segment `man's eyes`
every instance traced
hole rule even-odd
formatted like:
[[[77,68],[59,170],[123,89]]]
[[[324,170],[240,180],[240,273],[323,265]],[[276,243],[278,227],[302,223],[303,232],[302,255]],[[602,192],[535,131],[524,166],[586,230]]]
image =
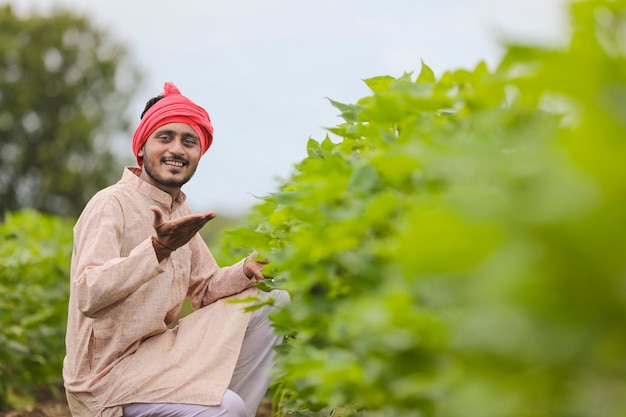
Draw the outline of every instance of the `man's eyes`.
[[[194,138],[185,138],[184,137],[183,142],[185,145],[194,146],[198,144],[198,140]]]
[[[186,137],[182,139],[182,143],[187,146],[195,146],[199,144],[199,140],[195,138],[191,137]],[[165,141],[169,141],[173,140],[173,137],[168,135],[161,135],[157,137],[159,138],[158,139],[165,142]]]

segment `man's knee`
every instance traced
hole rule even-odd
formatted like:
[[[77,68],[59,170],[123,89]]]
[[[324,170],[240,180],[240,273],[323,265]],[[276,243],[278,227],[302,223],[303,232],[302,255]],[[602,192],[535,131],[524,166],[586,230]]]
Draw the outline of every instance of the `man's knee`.
[[[287,291],[274,289],[273,291],[267,292],[260,291],[258,295],[261,303],[266,303],[264,306],[256,310],[252,314],[252,318],[248,326],[248,330],[255,329],[260,326],[270,326],[269,315],[277,309],[281,308],[288,304],[290,300],[289,295]]]
[[[275,289],[269,292],[270,296],[274,301],[273,300],[273,305],[277,307],[283,307],[290,303],[290,297],[288,292],[284,290]]]
[[[260,291],[259,292],[258,296],[261,301],[268,303],[262,308],[270,311],[274,308],[281,308],[287,305],[290,301],[290,297],[287,291],[278,289],[274,289],[268,292]]]
[[[237,394],[233,391],[229,389],[225,393],[221,405],[223,409],[227,410],[228,414],[225,414],[225,416],[232,417],[246,417],[246,407],[244,402],[242,398]]]
[[[138,403],[128,404],[123,406],[123,413],[124,417],[224,417],[247,417],[245,404],[242,398],[237,394],[231,390],[227,390],[224,395],[221,404],[217,406],[207,406],[188,404],[162,403]]]

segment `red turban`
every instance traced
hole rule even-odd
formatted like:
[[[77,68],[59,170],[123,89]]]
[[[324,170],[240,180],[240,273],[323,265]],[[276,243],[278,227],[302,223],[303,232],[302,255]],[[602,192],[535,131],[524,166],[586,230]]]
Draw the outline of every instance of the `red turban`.
[[[197,105],[188,98],[182,95],[177,87],[171,82],[164,83],[163,98],[159,100],[151,107],[146,112],[142,118],[134,134],[132,142],[132,147],[139,166],[142,166],[142,159],[138,155],[139,150],[143,147],[149,137],[158,128],[166,124],[177,122],[189,124],[200,138],[201,154],[203,155],[211,145],[213,137],[213,128],[208,113],[201,107]]]

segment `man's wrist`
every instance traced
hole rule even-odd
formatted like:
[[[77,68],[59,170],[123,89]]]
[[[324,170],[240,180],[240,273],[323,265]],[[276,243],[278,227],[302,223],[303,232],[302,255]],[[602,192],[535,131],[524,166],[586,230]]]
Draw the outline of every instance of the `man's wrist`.
[[[175,250],[165,245],[161,242],[154,236],[151,237],[152,241],[152,244],[156,254],[158,261],[160,262],[164,259],[170,256],[170,254]]]

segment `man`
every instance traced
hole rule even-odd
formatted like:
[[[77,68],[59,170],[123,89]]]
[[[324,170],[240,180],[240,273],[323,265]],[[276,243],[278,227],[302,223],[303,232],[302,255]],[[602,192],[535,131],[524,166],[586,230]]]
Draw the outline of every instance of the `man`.
[[[262,263],[254,261],[256,252],[234,265],[220,268],[197,232],[216,216],[215,212],[192,214],[181,188],[193,175],[201,157],[208,150],[213,138],[213,129],[208,113],[185,96],[171,83],[166,83],[163,94],[149,101],[131,142],[140,168],[126,168],[120,181],[96,194],[86,206],[75,226],[71,271],[71,284],[63,375],[69,406],[74,417],[222,416],[253,417],[268,387],[273,346],[281,342],[281,338],[273,334],[268,317],[271,307],[267,305],[250,313],[243,310],[247,304],[229,302],[229,297],[242,298],[257,295],[256,282],[263,280]],[[176,323],[183,302],[188,296],[195,311]],[[273,298],[276,306],[289,298],[282,290],[258,295]]]

